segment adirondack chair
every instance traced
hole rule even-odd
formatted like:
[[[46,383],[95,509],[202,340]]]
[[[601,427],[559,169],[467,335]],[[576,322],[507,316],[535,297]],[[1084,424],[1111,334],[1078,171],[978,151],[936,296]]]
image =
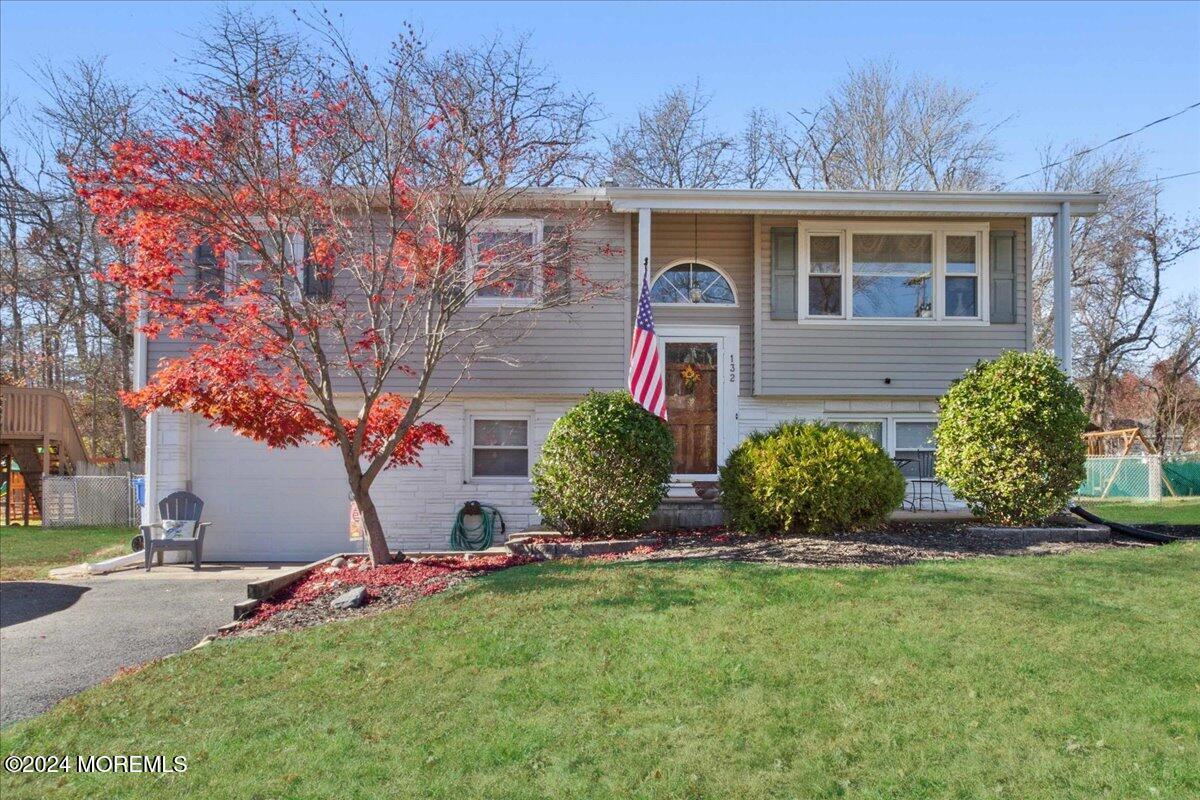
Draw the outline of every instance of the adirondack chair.
[[[161,500],[158,505],[160,520],[184,521],[191,523],[190,536],[178,536],[174,538],[154,537],[155,528],[165,533],[164,524],[160,522],[140,526],[143,537],[145,557],[145,570],[150,571],[152,560],[156,555],[158,565],[163,565],[163,553],[169,550],[187,550],[192,552],[193,570],[200,570],[204,533],[211,523],[200,521],[204,502],[196,495],[183,491],[176,491]]]

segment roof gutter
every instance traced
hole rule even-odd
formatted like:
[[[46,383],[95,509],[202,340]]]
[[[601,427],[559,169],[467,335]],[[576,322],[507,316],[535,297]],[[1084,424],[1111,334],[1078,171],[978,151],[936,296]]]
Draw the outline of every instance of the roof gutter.
[[[645,209],[662,212],[711,213],[728,212],[757,213],[890,215],[896,216],[922,214],[988,216],[1052,216],[1058,213],[1063,202],[1070,203],[1072,216],[1092,216],[1107,200],[1107,195],[1099,193],[1027,192],[949,192],[903,191],[899,192],[709,189],[662,189],[605,187],[604,192],[614,212],[627,213]]]

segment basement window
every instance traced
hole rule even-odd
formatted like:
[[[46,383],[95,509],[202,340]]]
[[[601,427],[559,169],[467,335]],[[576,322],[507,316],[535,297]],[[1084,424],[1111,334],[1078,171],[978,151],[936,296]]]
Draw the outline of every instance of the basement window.
[[[498,479],[527,478],[529,473],[529,419],[525,417],[470,417],[468,428],[470,439],[470,457],[469,474],[472,479]]]

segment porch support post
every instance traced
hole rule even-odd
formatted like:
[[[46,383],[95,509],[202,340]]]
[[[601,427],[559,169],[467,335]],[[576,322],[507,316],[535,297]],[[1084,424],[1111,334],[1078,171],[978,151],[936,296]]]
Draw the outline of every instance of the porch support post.
[[[1072,309],[1071,300],[1071,242],[1070,235],[1071,223],[1070,202],[1062,202],[1054,220],[1053,274],[1054,320],[1054,351],[1067,375],[1071,374],[1072,364],[1071,320]]]
[[[651,261],[651,209],[641,207],[638,211],[638,249],[637,284],[634,288],[634,296],[636,297],[640,291],[643,276],[648,280]]]

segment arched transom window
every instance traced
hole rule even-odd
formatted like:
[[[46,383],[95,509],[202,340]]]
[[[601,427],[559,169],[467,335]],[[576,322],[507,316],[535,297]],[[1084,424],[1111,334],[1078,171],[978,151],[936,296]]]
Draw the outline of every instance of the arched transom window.
[[[736,298],[732,285],[726,276],[715,267],[697,262],[688,262],[673,266],[663,271],[655,280],[651,289],[651,302],[655,304],[696,305],[736,305]]]

